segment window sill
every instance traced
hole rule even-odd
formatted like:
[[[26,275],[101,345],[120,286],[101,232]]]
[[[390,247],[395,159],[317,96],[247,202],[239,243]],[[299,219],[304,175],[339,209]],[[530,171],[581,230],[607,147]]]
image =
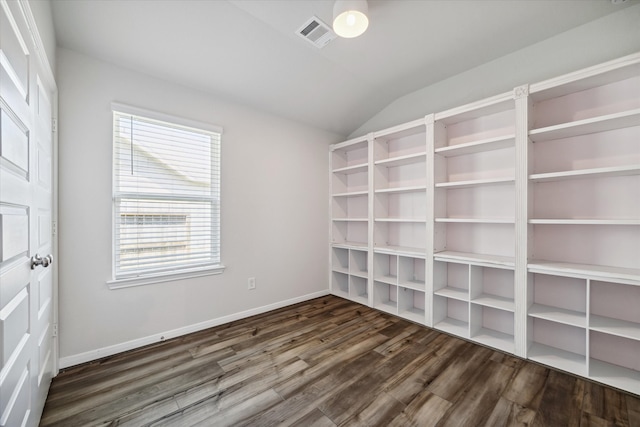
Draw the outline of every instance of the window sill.
[[[225,269],[224,265],[219,265],[219,266],[185,270],[173,273],[162,273],[155,275],[151,275],[140,277],[117,279],[109,280],[106,282],[109,289],[114,290],[126,288],[167,282],[206,276],[213,275],[222,274]]]

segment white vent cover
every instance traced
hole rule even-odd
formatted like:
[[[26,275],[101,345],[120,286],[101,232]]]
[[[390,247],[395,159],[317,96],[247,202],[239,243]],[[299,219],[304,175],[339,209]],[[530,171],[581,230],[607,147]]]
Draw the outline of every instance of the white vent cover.
[[[333,30],[318,18],[313,16],[299,29],[295,32],[301,37],[308,41],[318,48],[322,48],[328,44],[329,42],[337,37]]]

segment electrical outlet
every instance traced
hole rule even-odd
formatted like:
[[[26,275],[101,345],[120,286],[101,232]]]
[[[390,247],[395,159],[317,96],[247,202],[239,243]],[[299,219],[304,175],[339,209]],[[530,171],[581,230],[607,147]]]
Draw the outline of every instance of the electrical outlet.
[[[250,277],[248,280],[248,289],[250,290],[254,290],[256,287],[255,277]]]

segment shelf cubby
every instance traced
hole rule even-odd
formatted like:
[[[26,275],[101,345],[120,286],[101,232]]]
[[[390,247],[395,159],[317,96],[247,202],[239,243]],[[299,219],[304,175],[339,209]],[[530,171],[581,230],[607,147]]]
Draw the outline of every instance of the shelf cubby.
[[[354,301],[358,302],[365,305],[368,305],[368,285],[367,278],[351,275],[350,279],[349,298]]]
[[[405,287],[398,287],[398,315],[405,318],[421,324],[425,324],[425,292]]]
[[[637,109],[604,115],[586,119],[573,121],[556,125],[534,129],[529,132],[529,138],[534,142],[539,142],[567,138],[612,130],[640,125],[640,108]]]
[[[542,319],[546,321],[583,328],[587,328],[587,284],[586,280],[578,278],[548,275],[544,274],[530,274],[528,286],[531,290],[528,312],[528,317]]]
[[[332,271],[348,274],[349,272],[349,250],[344,248],[337,248],[333,247],[332,250],[332,261],[331,265],[332,267]]]
[[[640,393],[640,359],[638,356],[640,353],[640,341],[613,335],[607,334],[592,330],[590,331],[589,342],[590,347],[589,356],[589,376],[595,380],[627,390],[637,394]]]
[[[528,358],[537,362],[579,375],[587,376],[586,343],[587,338],[586,329],[542,319],[529,317],[529,336],[531,340],[527,354]]]
[[[349,270],[350,274],[364,278],[368,278],[368,252],[361,250],[350,250],[349,266]]]
[[[469,338],[469,306],[468,302],[441,296],[436,294],[433,299],[433,322],[434,328],[438,329],[444,332],[465,338]]]
[[[416,191],[390,192],[376,193],[374,207],[375,217],[376,221],[395,220],[399,221],[403,220],[419,222],[426,222],[426,193],[424,188]]]
[[[363,138],[346,142],[341,144],[337,144],[332,147],[331,163],[332,165],[332,172],[349,173],[350,170],[362,167],[366,168],[368,164],[368,141]]]
[[[332,274],[332,292],[337,295],[345,297],[349,297],[349,275],[341,272],[333,271]]]
[[[637,267],[640,263],[640,226],[627,224],[610,225],[606,223],[602,224],[595,221],[584,223],[579,223],[537,224],[532,225],[533,246],[529,264],[538,264],[538,254],[542,254],[543,258],[542,263],[551,261],[561,264],[580,264],[596,270],[601,266],[605,270],[610,268],[630,269],[637,272]]]
[[[470,265],[470,280],[469,293],[471,302],[476,305],[513,313],[515,312],[514,291],[514,271],[508,269],[478,266]],[[513,324],[513,316],[511,315],[512,322]]]
[[[356,247],[366,247],[368,242],[368,223],[365,221],[332,221],[332,244],[339,244]]]
[[[396,285],[398,281],[398,265],[397,256],[388,254],[378,253],[374,253],[374,279],[379,282],[383,282],[389,284]]]
[[[398,283],[400,287],[411,289],[418,291],[424,292],[426,288],[425,275],[425,258],[418,258],[403,256],[399,256],[398,277]]]
[[[594,280],[590,280],[590,305],[589,328],[593,331],[640,342],[640,286]]]
[[[392,314],[398,314],[398,290],[397,286],[384,282],[374,280],[374,284],[373,307]]]
[[[487,306],[479,305],[472,302],[470,309],[470,338],[475,341],[510,353],[514,353],[514,315],[513,311],[507,311]]]
[[[434,262],[434,268],[433,289],[434,295],[450,299],[454,299],[467,302],[469,301],[469,266],[465,264],[461,264],[452,262],[439,262]]]
[[[383,248],[394,251],[412,254],[424,254],[426,243],[426,221],[413,222],[415,221],[406,222],[382,221],[376,221],[374,229],[374,249]]]
[[[332,217],[334,220],[347,219],[358,219],[366,221],[368,218],[368,199],[367,195],[353,195],[355,196],[343,197],[333,197],[332,202]]]
[[[366,168],[356,173],[332,173],[332,194],[342,195],[359,194],[363,194],[368,191],[368,172]]]

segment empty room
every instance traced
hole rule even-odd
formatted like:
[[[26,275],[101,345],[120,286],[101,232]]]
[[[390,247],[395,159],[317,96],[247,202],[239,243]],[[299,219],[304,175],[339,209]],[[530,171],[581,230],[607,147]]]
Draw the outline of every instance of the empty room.
[[[70,426],[613,426],[640,427],[640,0],[0,0],[0,427]]]

